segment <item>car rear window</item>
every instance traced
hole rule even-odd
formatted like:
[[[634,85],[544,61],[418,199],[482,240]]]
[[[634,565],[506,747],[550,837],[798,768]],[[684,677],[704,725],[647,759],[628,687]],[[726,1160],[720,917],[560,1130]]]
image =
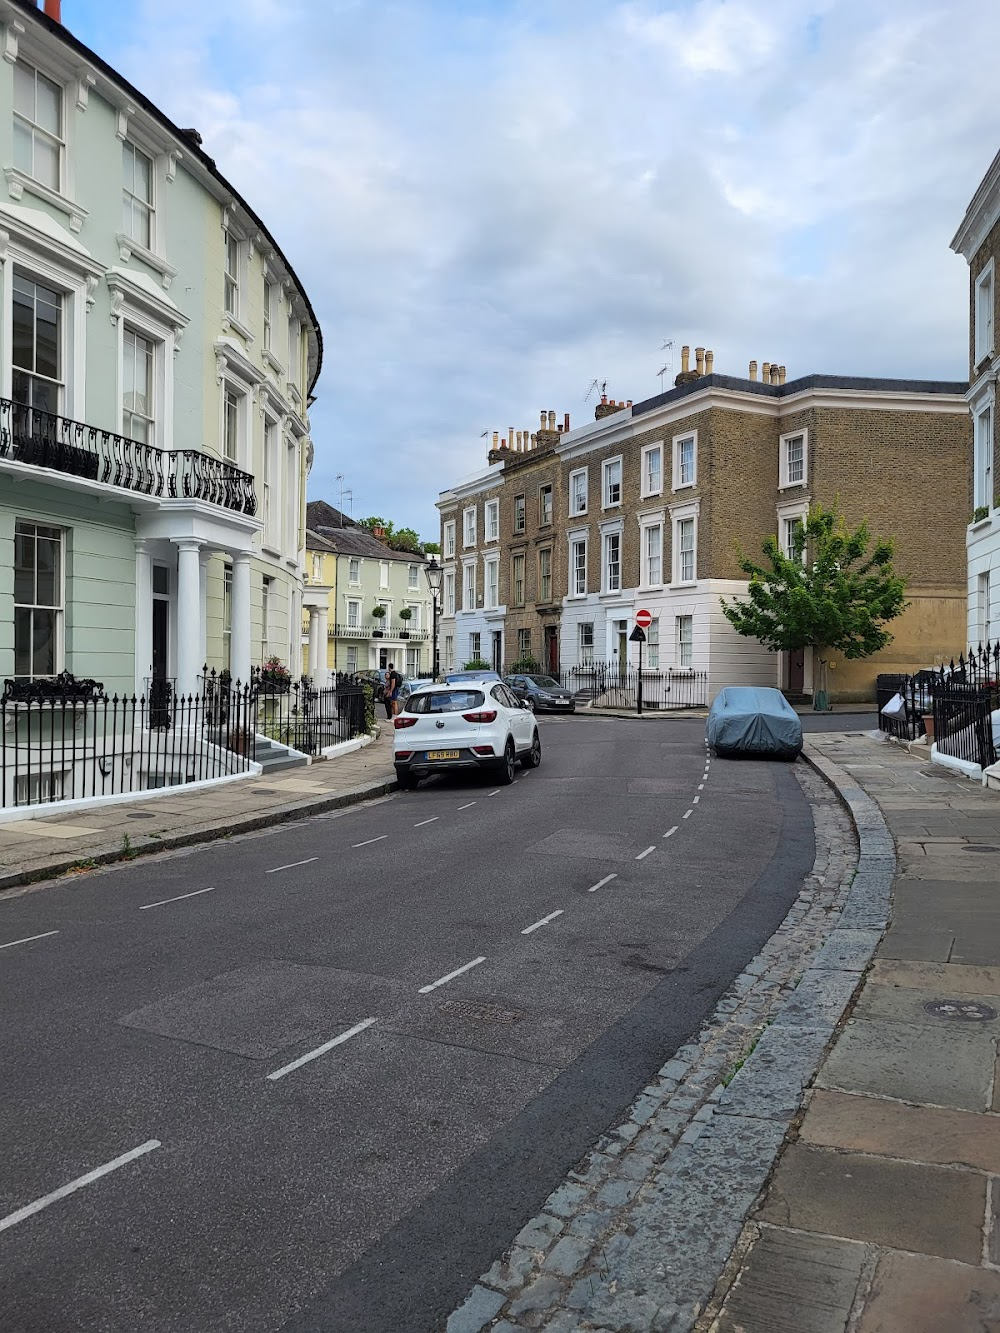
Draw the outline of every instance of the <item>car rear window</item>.
[[[414,694],[407,700],[405,712],[418,714],[463,712],[480,708],[486,699],[482,690],[457,690],[420,693]]]

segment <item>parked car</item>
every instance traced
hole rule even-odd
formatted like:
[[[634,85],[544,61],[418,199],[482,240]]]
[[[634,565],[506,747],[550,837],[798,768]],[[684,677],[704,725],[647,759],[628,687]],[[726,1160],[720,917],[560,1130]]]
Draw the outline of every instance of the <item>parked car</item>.
[[[465,683],[422,686],[411,693],[394,720],[393,750],[396,775],[402,789],[413,789],[422,777],[439,770],[492,770],[503,785],[514,781],[516,761],[526,768],[536,768],[542,760],[540,739],[533,713],[519,702],[504,682],[478,679]]]
[[[780,691],[774,688],[739,686],[723,688],[712,703],[707,724],[707,741],[721,757],[756,756],[795,759],[801,751],[803,742],[801,720]]]
[[[502,679],[498,672],[489,669],[461,671],[448,673],[444,678],[444,684],[454,684],[473,681],[501,681]]]
[[[504,677],[506,683],[518,699],[531,705],[536,712],[548,710],[562,712],[575,712],[575,696],[571,691],[562,686],[552,676],[531,674]]]

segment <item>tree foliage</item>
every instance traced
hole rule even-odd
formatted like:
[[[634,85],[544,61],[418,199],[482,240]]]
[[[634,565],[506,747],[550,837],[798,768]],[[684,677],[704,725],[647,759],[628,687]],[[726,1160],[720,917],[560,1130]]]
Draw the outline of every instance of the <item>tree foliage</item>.
[[[789,557],[773,535],[762,546],[765,563],[759,564],[740,553],[740,567],[749,580],[747,599],[722,600],[723,614],[740,635],[757,639],[771,651],[793,651],[808,647],[837,650],[847,659],[865,658],[885,647],[894,637],[883,627],[905,610],[905,581],[893,568],[893,545],[890,539],[872,538],[865,523],[850,531],[835,506],[828,510],[816,505],[796,528]]]
[[[392,549],[411,552],[415,554],[423,554],[424,547],[415,529],[405,527],[396,529],[392,521],[376,516],[370,516],[357,521],[359,526],[373,532],[377,528],[384,528],[384,535],[381,539]]]

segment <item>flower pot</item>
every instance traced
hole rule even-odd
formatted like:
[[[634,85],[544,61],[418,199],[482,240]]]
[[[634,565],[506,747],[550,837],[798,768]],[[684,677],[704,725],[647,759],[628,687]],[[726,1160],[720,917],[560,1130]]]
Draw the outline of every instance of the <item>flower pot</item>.
[[[933,713],[922,715],[922,719],[928,744],[933,744],[935,736],[935,726]]]
[[[399,634],[400,640],[408,640],[410,636],[408,630],[401,630]]]
[[[384,637],[383,631],[377,629],[372,631],[372,638],[380,638]]]

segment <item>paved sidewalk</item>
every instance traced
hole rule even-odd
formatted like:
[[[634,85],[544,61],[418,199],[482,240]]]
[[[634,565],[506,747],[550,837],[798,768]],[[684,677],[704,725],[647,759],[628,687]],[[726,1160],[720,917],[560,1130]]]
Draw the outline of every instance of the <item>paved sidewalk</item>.
[[[395,789],[391,728],[383,727],[378,738],[359,750],[266,777],[252,778],[187,792],[181,787],[154,797],[0,824],[0,890],[135,855],[189,845],[345,806]]]
[[[721,1314],[712,1307],[697,1327],[721,1333],[984,1333],[1000,1331],[1000,1090],[996,1081],[1000,1004],[1000,796],[875,736],[827,734],[808,738],[821,763],[833,762],[877,802],[897,843],[898,865],[890,925],[851,1014],[820,1071],[755,1217],[745,1230]]]

